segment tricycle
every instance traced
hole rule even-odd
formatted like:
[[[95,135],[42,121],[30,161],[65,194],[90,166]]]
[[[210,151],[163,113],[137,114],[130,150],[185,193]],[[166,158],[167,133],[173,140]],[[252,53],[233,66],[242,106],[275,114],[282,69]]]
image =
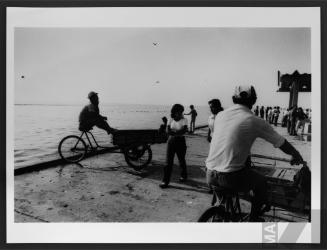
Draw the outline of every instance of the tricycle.
[[[112,135],[113,146],[108,147],[100,146],[97,142],[91,131],[92,130],[82,131],[80,136],[74,135],[70,135],[63,138],[60,142],[58,148],[58,152],[63,160],[68,163],[76,163],[81,161],[88,155],[94,155],[104,151],[104,152],[119,153],[123,153],[127,164],[136,170],[140,170],[148,165],[152,159],[152,155],[151,144],[160,143],[165,143],[167,140],[167,134],[154,129],[142,130],[116,130]]]

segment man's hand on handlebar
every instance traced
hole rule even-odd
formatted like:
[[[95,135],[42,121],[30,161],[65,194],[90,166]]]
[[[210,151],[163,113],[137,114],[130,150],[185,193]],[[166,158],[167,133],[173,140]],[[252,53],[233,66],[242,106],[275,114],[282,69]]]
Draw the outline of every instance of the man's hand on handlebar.
[[[292,156],[290,163],[292,165],[298,165],[304,162],[302,157],[298,152],[297,154]]]
[[[290,163],[292,165],[298,165],[302,163],[303,163],[303,159],[300,153],[285,139],[284,143],[280,146],[280,149],[285,153],[292,156]]]

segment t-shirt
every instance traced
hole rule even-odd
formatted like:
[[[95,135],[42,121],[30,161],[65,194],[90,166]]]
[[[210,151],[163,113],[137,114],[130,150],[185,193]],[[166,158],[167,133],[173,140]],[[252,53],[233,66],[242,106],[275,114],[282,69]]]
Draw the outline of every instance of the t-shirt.
[[[219,113],[219,115],[215,118],[214,127],[214,132],[213,134],[208,157],[206,161],[206,167],[211,170],[215,170],[219,172],[233,172],[243,168],[247,158],[250,154],[251,148],[256,138],[261,138],[273,144],[277,148],[281,146],[285,141],[285,138],[280,135],[264,120],[256,116],[245,106],[237,104]]]
[[[171,130],[175,132],[179,131],[180,130],[185,126],[187,126],[188,122],[186,118],[183,118],[178,121],[173,120],[175,119],[170,118],[168,121],[167,126],[170,126]]]

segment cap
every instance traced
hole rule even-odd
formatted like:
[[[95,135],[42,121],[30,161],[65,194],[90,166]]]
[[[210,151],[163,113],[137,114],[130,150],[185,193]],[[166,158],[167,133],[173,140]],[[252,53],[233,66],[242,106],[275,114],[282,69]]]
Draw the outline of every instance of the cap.
[[[93,96],[99,94],[93,91],[91,91],[90,93],[89,91],[88,97],[89,99]]]
[[[247,94],[247,97],[251,97],[252,93],[252,89],[253,89],[255,88],[251,85],[240,85],[235,87],[234,96],[236,98],[241,98],[246,96],[241,96],[241,93],[244,92]]]

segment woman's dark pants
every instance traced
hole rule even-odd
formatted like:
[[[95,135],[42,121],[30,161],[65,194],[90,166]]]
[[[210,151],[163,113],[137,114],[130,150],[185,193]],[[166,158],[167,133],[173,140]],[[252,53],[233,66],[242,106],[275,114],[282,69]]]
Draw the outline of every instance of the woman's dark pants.
[[[185,178],[186,180],[187,176],[186,163],[185,157],[186,153],[186,144],[185,137],[183,136],[170,136],[167,143],[167,163],[164,169],[164,175],[163,182],[167,184],[170,182],[170,177],[172,172],[172,168],[174,161],[174,157],[176,153],[177,156],[180,164],[181,170],[181,177]]]
[[[224,173],[218,172],[214,170],[207,170],[207,183],[211,186],[219,186],[234,190],[240,192],[247,192],[253,190],[254,196],[251,201],[252,202],[251,211],[251,217],[255,217],[259,216],[260,211],[263,205],[267,203],[267,187],[266,178],[262,175],[256,172],[248,167],[242,169],[234,172],[228,173]]]

